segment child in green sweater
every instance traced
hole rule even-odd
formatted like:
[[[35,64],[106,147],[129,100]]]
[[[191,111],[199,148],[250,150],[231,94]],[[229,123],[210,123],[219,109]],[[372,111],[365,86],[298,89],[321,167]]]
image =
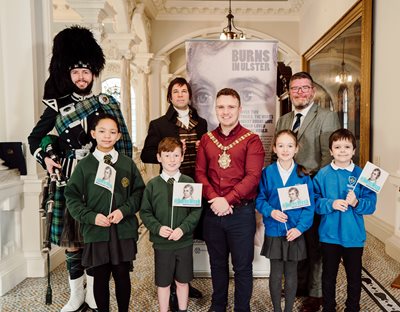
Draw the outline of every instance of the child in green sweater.
[[[193,179],[180,173],[179,168],[183,160],[183,149],[182,142],[175,138],[166,137],[159,143],[157,157],[162,167],[162,173],[148,182],[144,192],[140,213],[140,217],[150,233],[150,239],[153,243],[155,262],[155,282],[157,289],[160,312],[167,312],[169,304],[170,286],[175,277],[179,311],[187,311],[189,287],[189,283],[193,278],[193,259],[192,255],[193,239],[193,232],[201,216],[201,208],[189,207],[172,207],[173,182],[194,183]]]
[[[109,311],[109,280],[112,273],[116,285],[115,289],[119,312],[128,312],[131,292],[131,287],[129,271],[131,262],[135,259],[137,250],[136,243],[138,236],[138,221],[135,214],[139,209],[144,188],[144,183],[138,170],[131,158],[119,153],[114,149],[114,145],[121,136],[117,120],[111,115],[101,115],[94,123],[94,128],[90,133],[97,143],[95,151],[84,158],[78,163],[66,186],[65,195],[68,209],[73,218],[80,222],[80,229],[83,236],[84,244],[82,259],[82,266],[92,268],[94,273],[94,295],[99,311]]]

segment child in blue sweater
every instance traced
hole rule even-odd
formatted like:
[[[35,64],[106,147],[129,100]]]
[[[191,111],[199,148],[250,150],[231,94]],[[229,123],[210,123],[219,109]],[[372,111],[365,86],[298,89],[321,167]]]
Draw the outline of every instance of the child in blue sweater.
[[[256,209],[262,214],[265,227],[265,237],[261,254],[270,259],[271,269],[269,284],[271,298],[275,312],[281,312],[281,300],[282,276],[284,276],[285,283],[284,287],[285,295],[285,312],[291,312],[294,304],[297,286],[297,262],[306,258],[306,250],[305,241],[302,233],[310,227],[313,221],[314,212],[313,187],[311,179],[306,173],[303,167],[295,163],[293,159],[298,150],[298,142],[295,134],[289,130],[282,130],[274,137],[273,148],[278,158],[276,162],[267,167],[263,170],[259,188],[259,193],[256,200]],[[305,207],[283,211],[282,212],[278,194],[278,188],[294,186],[300,184],[307,184],[312,205]]]
[[[321,221],[319,229],[323,263],[322,288],[323,294],[323,312],[336,311],[335,291],[336,287],[336,279],[340,262],[342,258],[347,278],[347,290],[346,311],[360,311],[361,280],[362,260],[363,248],[366,238],[363,215],[372,214],[376,208],[376,194],[367,188],[356,183],[363,170],[352,162],[352,158],[355,153],[356,145],[356,140],[353,134],[347,129],[340,129],[332,133],[329,139],[329,146],[330,152],[334,159],[331,163],[320,170],[313,180],[316,203],[316,212],[321,215]]]

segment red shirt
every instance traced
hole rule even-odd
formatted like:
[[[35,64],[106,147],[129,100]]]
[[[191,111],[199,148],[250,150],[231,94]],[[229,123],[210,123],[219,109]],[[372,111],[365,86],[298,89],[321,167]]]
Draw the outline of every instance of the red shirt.
[[[237,144],[227,151],[231,158],[231,162],[228,168],[224,169],[220,167],[218,162],[219,156],[223,152],[210,138],[208,134],[204,134],[201,139],[197,154],[195,174],[196,181],[203,184],[203,196],[208,200],[218,197],[224,197],[230,205],[238,204],[243,200],[249,200],[254,199],[257,195],[257,190],[264,162],[264,150],[261,140],[257,134],[252,134]],[[219,127],[212,131],[213,136],[224,146],[228,146],[250,130],[243,127],[239,123],[227,136],[223,134],[221,128]]]

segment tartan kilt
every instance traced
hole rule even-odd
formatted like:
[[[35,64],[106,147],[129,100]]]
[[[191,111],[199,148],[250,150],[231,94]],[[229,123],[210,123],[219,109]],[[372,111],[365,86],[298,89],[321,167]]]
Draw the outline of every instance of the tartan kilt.
[[[54,244],[63,247],[83,247],[83,238],[80,232],[79,222],[73,219],[69,213],[66,207],[66,203],[65,199],[64,192],[65,187],[57,185],[54,196],[54,202],[53,215],[50,234],[50,241]]]

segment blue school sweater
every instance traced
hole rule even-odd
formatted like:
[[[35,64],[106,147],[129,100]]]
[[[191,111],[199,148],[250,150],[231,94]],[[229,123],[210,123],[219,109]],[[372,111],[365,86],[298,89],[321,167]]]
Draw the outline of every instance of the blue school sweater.
[[[312,225],[314,213],[313,186],[310,176],[305,176],[299,177],[296,172],[297,168],[297,164],[294,164],[294,168],[285,185],[284,185],[279,172],[277,163],[276,162],[263,169],[261,180],[259,186],[259,192],[256,201],[256,209],[262,214],[265,227],[265,235],[273,237],[286,236],[286,229],[285,224],[275,220],[271,216],[271,212],[276,209],[281,211],[277,188],[293,186],[300,184],[307,184],[311,203],[311,206],[284,211],[288,216],[287,229],[296,228],[302,233],[308,229]]]
[[[366,239],[366,233],[364,223],[363,215],[368,215],[373,213],[376,208],[376,193],[361,185],[357,184],[354,192],[359,202],[357,206],[353,207],[349,205],[347,211],[343,212],[333,209],[332,205],[335,199],[345,199],[349,190],[352,190],[362,171],[361,167],[355,166],[352,172],[344,169],[335,170],[330,164],[321,169],[314,178],[314,189],[316,205],[316,212],[321,215],[321,222],[319,228],[320,241],[326,243],[337,244],[346,247],[363,247]]]

